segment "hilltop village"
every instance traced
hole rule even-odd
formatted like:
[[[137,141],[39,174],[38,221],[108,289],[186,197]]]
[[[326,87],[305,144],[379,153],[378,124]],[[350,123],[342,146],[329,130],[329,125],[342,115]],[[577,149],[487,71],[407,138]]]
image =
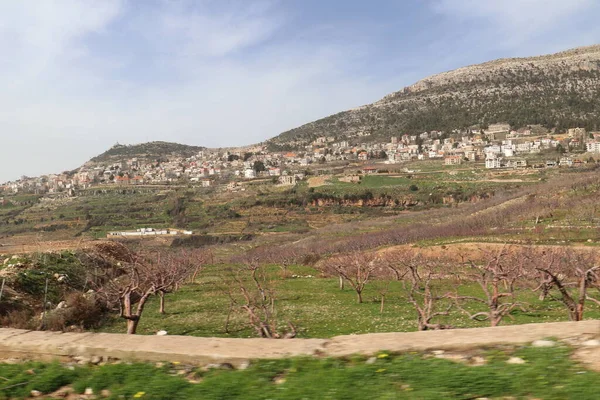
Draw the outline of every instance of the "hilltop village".
[[[465,163],[481,162],[488,169],[575,167],[594,160],[594,155],[600,154],[600,132],[588,132],[582,128],[572,128],[561,134],[535,133],[530,129],[511,130],[508,124],[495,124],[479,130],[454,131],[450,134],[436,131],[424,132],[418,135],[402,135],[393,137],[387,142],[369,142],[368,134],[349,137],[339,140],[331,136],[321,136],[310,142],[296,142],[274,147],[294,149],[293,151],[274,151],[269,143],[233,149],[205,149],[190,157],[177,157],[169,156],[124,158],[115,162],[88,162],[77,170],[37,177],[26,177],[0,185],[0,193],[7,194],[19,193],[76,195],[77,191],[95,186],[111,185],[155,185],[188,184],[205,187],[218,186],[227,190],[239,190],[239,183],[248,180],[267,179],[279,185],[294,185],[317,167],[321,170],[352,164],[361,166],[363,173],[374,173],[382,169],[391,169],[385,166],[421,160],[438,160],[445,165],[459,165]],[[127,146],[116,144],[113,149]],[[532,155],[539,155],[532,162]]]

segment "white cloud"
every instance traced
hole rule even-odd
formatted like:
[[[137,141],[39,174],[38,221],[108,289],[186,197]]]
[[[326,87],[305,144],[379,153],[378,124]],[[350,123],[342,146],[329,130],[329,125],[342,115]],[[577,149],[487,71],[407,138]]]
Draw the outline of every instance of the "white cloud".
[[[348,75],[346,68],[356,56],[365,56],[363,45],[330,43],[308,33],[281,40],[279,34],[287,18],[276,3],[240,2],[226,7],[220,2],[162,2],[155,8],[139,7],[140,3],[102,0],[40,1],[45,9],[6,4],[0,0],[0,38],[0,50],[4,54],[20,49],[8,65],[0,62],[0,83],[11,88],[0,93],[0,146],[6,150],[0,158],[0,182],[23,174],[34,175],[72,169],[116,142],[133,143],[151,140],[169,140],[197,145],[228,146],[255,143],[311,120],[376,99],[390,90],[381,83]],[[99,53],[94,45],[104,38],[110,47]]]
[[[572,26],[576,24],[575,19],[598,7],[595,0],[451,0],[435,0],[430,4],[433,10],[456,21],[456,29],[468,32],[474,37],[486,41],[490,47],[499,47],[507,49],[517,49],[552,32],[558,32],[564,36],[569,36],[573,31]],[[555,47],[546,41],[545,45],[549,48]]]
[[[61,63],[69,62],[84,55],[87,51],[82,40],[88,34],[102,31],[122,10],[123,4],[122,0],[40,0],[35,2],[0,0],[0,48],[4,58],[0,63],[1,81],[10,84],[19,84],[43,75],[50,69],[56,66],[57,60]]]
[[[269,38],[283,24],[283,17],[276,16],[271,3],[261,2],[244,2],[237,4],[233,7],[212,11],[206,7],[202,7],[202,3],[197,3],[195,8],[191,10],[182,3],[178,3],[179,7],[165,7],[159,11],[157,28],[162,35],[171,38],[175,38],[183,46],[179,49],[179,55],[189,57],[222,57],[259,43]]]

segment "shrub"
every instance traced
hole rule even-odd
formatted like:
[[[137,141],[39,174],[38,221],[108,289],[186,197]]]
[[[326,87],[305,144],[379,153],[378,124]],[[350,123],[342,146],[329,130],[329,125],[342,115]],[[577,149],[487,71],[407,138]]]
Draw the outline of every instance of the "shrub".
[[[66,302],[66,308],[57,310],[48,314],[46,322],[46,329],[51,330],[60,331],[73,330],[73,326],[78,330],[98,328],[102,324],[107,309],[93,297],[95,296],[87,297],[81,293],[72,293],[68,295]]]
[[[0,326],[4,327],[8,327],[18,329],[36,329],[35,323],[32,318],[33,317],[33,313],[31,309],[22,309],[20,310],[14,310],[9,312],[4,316],[0,317]]]

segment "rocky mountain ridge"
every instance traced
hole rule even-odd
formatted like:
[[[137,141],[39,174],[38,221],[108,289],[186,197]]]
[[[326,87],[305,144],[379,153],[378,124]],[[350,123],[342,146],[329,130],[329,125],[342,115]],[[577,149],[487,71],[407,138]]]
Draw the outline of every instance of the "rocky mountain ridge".
[[[515,128],[531,125],[542,125],[549,129],[562,129],[579,126],[594,130],[600,129],[600,105],[596,100],[600,94],[600,45],[569,50],[551,55],[523,58],[502,59],[465,67],[431,76],[401,90],[390,94],[377,102],[333,115],[285,132],[269,141],[276,144],[300,144],[308,142],[319,136],[333,136],[340,140],[345,138],[362,137],[363,141],[377,140],[394,135],[435,130],[451,130],[502,122],[508,123]]]

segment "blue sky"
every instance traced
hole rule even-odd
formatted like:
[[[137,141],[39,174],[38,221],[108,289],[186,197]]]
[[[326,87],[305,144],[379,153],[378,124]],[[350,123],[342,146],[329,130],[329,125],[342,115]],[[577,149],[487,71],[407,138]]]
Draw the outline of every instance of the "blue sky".
[[[319,0],[0,0],[0,181],[72,169],[117,142],[129,144],[153,140],[162,140],[215,147],[256,143],[312,120],[374,101],[432,74],[497,58],[545,54],[573,47],[600,43],[600,2],[593,0]]]

